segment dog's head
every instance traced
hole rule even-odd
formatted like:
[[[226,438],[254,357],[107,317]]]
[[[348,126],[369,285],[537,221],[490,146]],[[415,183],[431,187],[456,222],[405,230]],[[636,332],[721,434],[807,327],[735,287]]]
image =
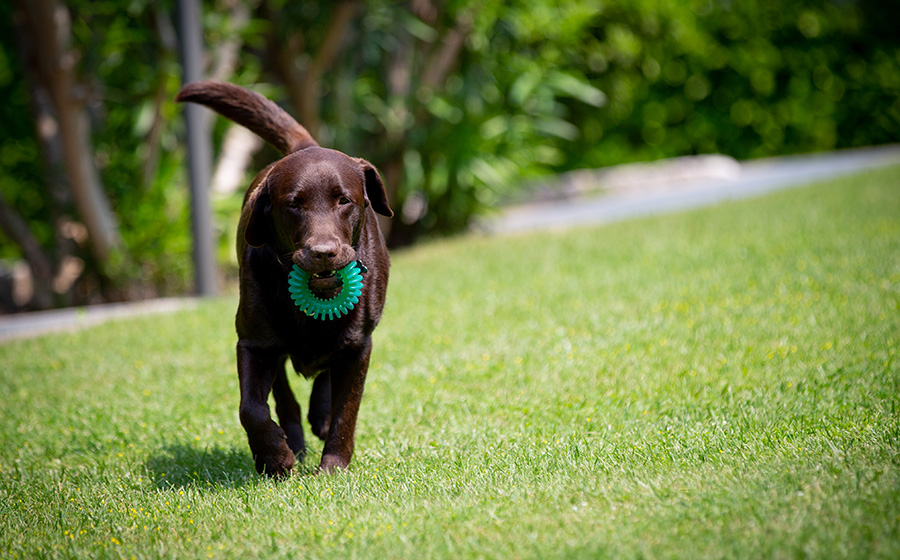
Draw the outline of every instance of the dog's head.
[[[393,213],[388,204],[382,180],[374,166],[362,159],[352,158],[338,151],[317,147],[312,147],[291,154],[270,167],[262,182],[249,196],[244,209],[244,236],[248,246],[258,247],[268,244],[281,256],[287,257],[315,277],[328,278],[332,273],[357,259],[357,250],[366,220],[366,210],[370,205],[375,212],[390,217]]]

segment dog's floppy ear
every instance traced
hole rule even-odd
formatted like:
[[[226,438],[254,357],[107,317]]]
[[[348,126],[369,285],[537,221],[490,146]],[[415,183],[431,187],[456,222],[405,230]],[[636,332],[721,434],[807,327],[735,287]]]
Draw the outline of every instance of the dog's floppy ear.
[[[393,217],[393,212],[388,203],[384,186],[381,178],[375,167],[370,163],[364,159],[359,158],[358,161],[362,167],[365,179],[365,191],[367,196],[367,200],[371,203],[372,207],[377,213],[387,217]]]
[[[271,237],[270,217],[272,204],[267,180],[251,195],[246,204],[250,206],[246,225],[244,233],[244,237],[249,246],[255,247],[259,247],[265,244]]]

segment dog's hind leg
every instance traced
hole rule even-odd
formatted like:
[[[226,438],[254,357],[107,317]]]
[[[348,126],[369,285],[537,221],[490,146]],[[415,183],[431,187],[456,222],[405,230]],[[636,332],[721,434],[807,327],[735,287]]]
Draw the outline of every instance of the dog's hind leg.
[[[308,417],[312,431],[317,437],[324,441],[327,437],[331,420],[331,377],[330,372],[326,371],[321,373],[315,378],[310,398]]]
[[[302,461],[305,455],[306,449],[302,423],[302,416],[301,409],[290,387],[286,374],[283,361],[276,373],[273,386],[273,394],[280,426],[284,430],[287,440],[287,444],[294,453]]]

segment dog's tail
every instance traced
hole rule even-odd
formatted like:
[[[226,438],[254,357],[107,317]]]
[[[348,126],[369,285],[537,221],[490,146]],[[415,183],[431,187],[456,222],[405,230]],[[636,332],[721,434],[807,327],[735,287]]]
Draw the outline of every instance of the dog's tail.
[[[180,102],[192,102],[207,106],[229,119],[247,128],[286,155],[305,148],[318,145],[306,129],[287,113],[272,101],[254,92],[233,84],[210,81],[201,81],[184,85],[175,99]]]

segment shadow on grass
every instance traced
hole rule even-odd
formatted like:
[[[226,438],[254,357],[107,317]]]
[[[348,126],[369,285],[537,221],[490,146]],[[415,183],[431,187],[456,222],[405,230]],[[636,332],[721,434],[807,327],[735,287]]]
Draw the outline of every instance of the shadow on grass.
[[[218,447],[196,447],[185,444],[167,445],[148,458],[145,464],[146,469],[156,487],[162,490],[189,488],[214,491],[218,489],[240,487],[259,480],[248,450],[235,448],[225,449]]]
[[[266,480],[256,473],[249,450],[242,448],[225,449],[218,447],[204,448],[183,444],[167,445],[148,458],[145,464],[146,471],[156,487],[162,490],[174,490],[188,488],[211,491],[226,488],[236,488]],[[313,475],[317,471],[315,462],[304,463],[298,459],[292,474],[296,476]]]

